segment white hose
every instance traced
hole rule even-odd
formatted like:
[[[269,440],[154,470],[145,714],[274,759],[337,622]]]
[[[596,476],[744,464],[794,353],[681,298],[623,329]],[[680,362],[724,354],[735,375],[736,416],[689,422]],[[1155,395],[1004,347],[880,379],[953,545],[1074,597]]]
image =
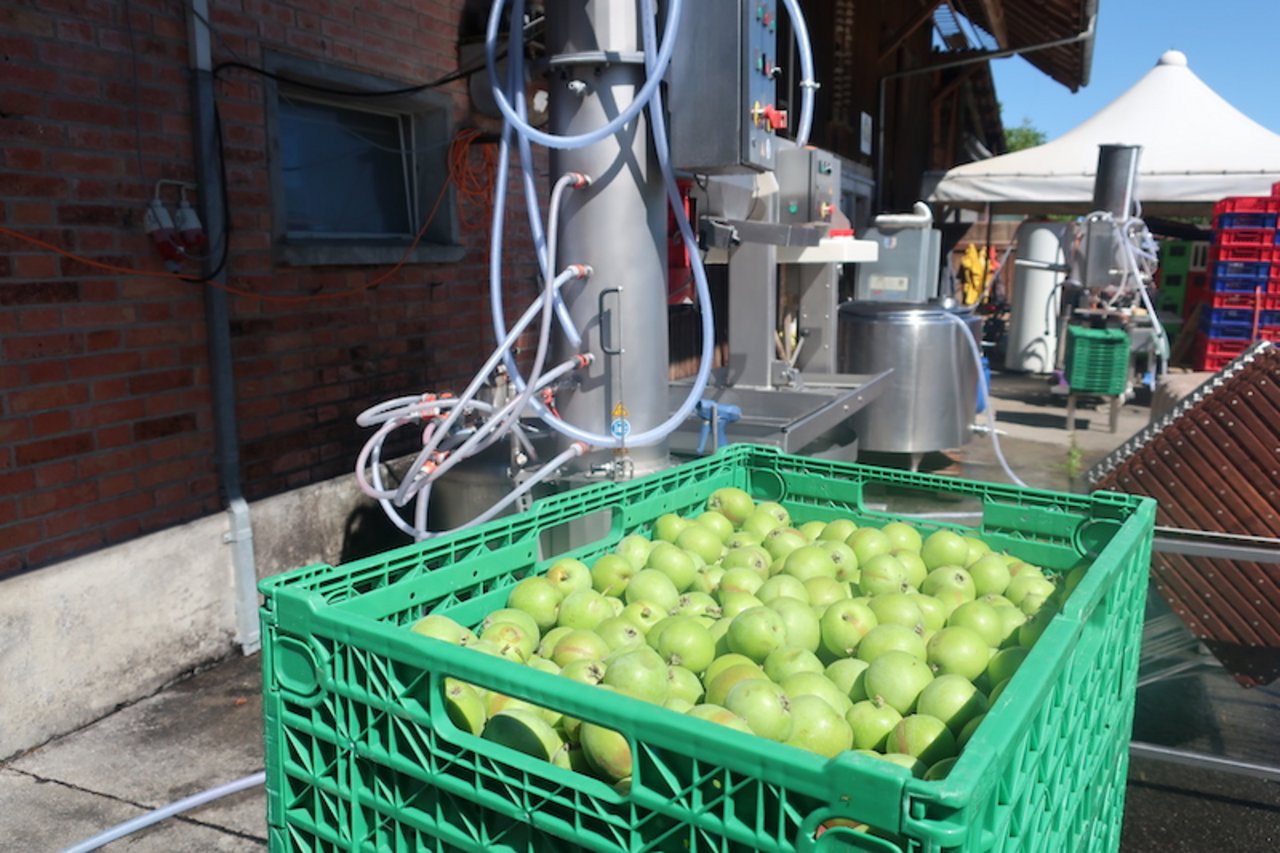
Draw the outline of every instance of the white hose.
[[[265,772],[259,772],[232,782],[206,790],[122,823],[66,849],[63,853],[85,853],[99,849],[109,843],[149,827],[173,816],[224,797],[264,784]]]
[[[799,84],[801,88],[801,114],[796,134],[795,141],[798,146],[805,146],[808,142],[812,125],[814,109],[814,95],[818,84],[815,77],[813,54],[805,17],[798,0],[782,0],[791,21],[800,61],[802,78]]]
[[[520,414],[529,407],[550,427],[576,443],[537,471],[531,478],[468,525],[491,519],[574,455],[596,447],[646,446],[663,440],[689,417],[709,382],[714,348],[714,328],[709,287],[693,230],[684,211],[670,158],[660,86],[675,47],[684,0],[671,0],[660,43],[656,31],[656,10],[653,0],[641,0],[646,78],[629,106],[604,125],[589,132],[567,136],[544,133],[529,125],[523,94],[523,47],[513,28],[509,29],[508,93],[499,84],[496,66],[498,28],[509,0],[494,0],[486,29],[485,53],[490,85],[505,122],[499,148],[490,251],[491,314],[498,346],[464,393],[435,411],[449,414],[424,436],[423,446],[405,478],[394,491],[382,487],[380,469],[373,469],[372,484],[364,474],[371,458],[380,463],[381,445],[389,433],[429,411],[432,403],[408,396],[371,408],[357,419],[363,425],[383,424],[361,453],[356,477],[364,490],[383,504],[402,530],[407,526],[394,509],[418,495],[413,534],[420,539],[433,534],[425,530],[425,504],[431,483],[459,462],[511,433],[531,448],[519,425]],[[699,368],[687,398],[670,418],[649,430],[623,438],[588,431],[559,419],[537,396],[537,392],[577,366],[569,361],[543,374],[552,313],[575,350],[580,348],[581,338],[569,315],[559,288],[566,282],[563,273],[548,285],[511,330],[506,329],[501,271],[505,213],[513,140],[519,152],[522,184],[538,263],[544,282],[555,262],[559,209],[568,176],[560,180],[552,193],[548,229],[544,232],[533,170],[532,143],[559,149],[583,148],[617,133],[647,108],[655,152],[681,236],[690,251],[697,296],[702,306],[703,344]],[[802,66],[801,116],[795,141],[806,144],[812,124],[814,89],[812,50],[802,12],[796,0],[784,0],[793,23]],[[498,362],[504,364],[518,395],[498,412],[481,408],[474,395]],[[517,338],[540,311],[542,315],[537,354],[528,378],[520,375],[512,349]],[[489,419],[450,454],[439,453],[463,415],[472,410],[488,413]],[[511,20],[523,20],[526,0],[510,0]]]
[[[695,288],[702,311],[703,342],[700,365],[689,394],[674,414],[666,421],[646,431],[623,438],[601,433],[593,433],[550,415],[536,400],[532,402],[535,409],[550,428],[573,440],[599,447],[645,446],[661,442],[686,420],[700,399],[709,380],[714,352],[714,320],[710,311],[710,293],[705,271],[692,227],[685,214],[671,164],[660,90],[655,89],[651,99],[649,114],[655,149],[672,209],[686,246],[690,249]],[[660,51],[654,61],[654,9],[651,0],[643,0],[642,22],[644,27],[646,69],[652,80],[664,66]],[[500,247],[496,239],[491,251],[491,309],[496,337],[504,337],[505,321],[501,299],[500,279],[493,272],[492,263],[495,256],[500,258]],[[500,158],[496,206],[505,198],[504,166]],[[508,371],[519,388],[524,384],[509,352],[505,357]],[[669,9],[666,34],[670,34],[678,10],[675,5]],[[495,0],[501,6],[505,0]],[[496,224],[499,210],[495,210]],[[515,0],[518,7],[523,4]]]
[[[467,388],[458,398],[459,402],[449,414],[435,436],[427,442],[410,468],[410,473],[397,489],[394,500],[397,505],[403,506],[421,481],[417,474],[439,446],[439,440],[446,436],[464,411],[467,404],[471,402],[487,378],[533,318],[540,312],[545,300],[549,300],[560,287],[571,279],[584,277],[590,274],[590,268],[576,265],[560,273],[532,303],[521,318],[490,356]]]
[[[507,122],[520,136],[545,147],[559,149],[575,149],[595,144],[617,133],[647,106],[662,82],[662,72],[667,66],[674,51],[683,0],[671,0],[661,45],[658,49],[657,73],[648,78],[632,102],[614,118],[600,127],[585,133],[567,136],[545,133],[532,126],[518,114],[499,84],[497,76],[497,41],[502,9],[507,5],[507,0],[494,0],[486,30],[486,62],[490,84],[495,101]],[[523,10],[523,3],[515,0],[517,10]],[[646,52],[646,65],[650,56]],[[508,58],[510,62],[513,51]]]
[[[975,364],[979,393],[986,402],[985,412],[989,425],[989,432],[996,457],[1007,477],[1015,484],[1022,487],[1029,487],[1026,483],[1014,473],[1004,456],[998,438],[993,401],[982,363],[982,357],[976,341],[967,324],[958,316],[949,311],[944,311],[945,316],[956,323],[962,331],[962,337],[967,343]]]
[[[482,524],[496,517],[509,506],[556,471],[570,459],[580,456],[589,449],[587,445],[577,442],[549,461],[521,484],[492,506],[471,520],[446,531],[427,531],[423,528],[418,534],[419,540],[428,539],[445,533],[468,528]]]

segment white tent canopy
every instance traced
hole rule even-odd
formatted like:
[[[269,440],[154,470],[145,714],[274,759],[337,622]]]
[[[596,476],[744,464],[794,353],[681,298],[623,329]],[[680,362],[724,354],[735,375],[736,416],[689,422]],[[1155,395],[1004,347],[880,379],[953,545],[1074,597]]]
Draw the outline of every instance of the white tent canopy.
[[[1147,213],[1170,215],[1206,214],[1213,202],[1229,196],[1269,195],[1272,182],[1280,181],[1280,136],[1254,122],[1223,99],[1188,68],[1185,54],[1172,49],[1161,56],[1156,66],[1106,107],[1061,137],[1036,147],[959,166],[947,171],[927,198],[932,202],[955,206],[998,205],[1002,211],[1030,213],[1085,211],[1092,202],[1099,144],[1142,145],[1136,194]]]

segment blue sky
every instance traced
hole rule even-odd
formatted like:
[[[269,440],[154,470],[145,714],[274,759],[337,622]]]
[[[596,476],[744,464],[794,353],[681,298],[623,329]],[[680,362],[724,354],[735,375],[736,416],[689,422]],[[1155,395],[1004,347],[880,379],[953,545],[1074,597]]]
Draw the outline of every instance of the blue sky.
[[[1154,65],[1162,52],[1173,47],[1187,54],[1190,69],[1231,104],[1267,128],[1280,134],[1280,23],[1280,0],[1155,0],[1101,0],[1090,84],[1074,94],[1018,57],[991,62],[1006,127],[1018,126],[1027,118],[1051,140],[1080,123],[1130,87]]]

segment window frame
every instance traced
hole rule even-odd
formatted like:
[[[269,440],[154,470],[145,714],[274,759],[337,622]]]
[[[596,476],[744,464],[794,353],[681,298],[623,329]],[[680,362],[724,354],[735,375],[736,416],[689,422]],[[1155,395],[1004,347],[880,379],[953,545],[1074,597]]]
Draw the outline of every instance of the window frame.
[[[455,191],[448,177],[448,146],[454,132],[452,97],[432,90],[377,98],[350,97],[310,91],[298,86],[292,92],[288,83],[264,78],[268,164],[271,190],[272,252],[274,263],[291,266],[382,265],[398,263],[412,241],[412,235],[388,237],[289,233],[287,227],[286,196],[280,148],[280,98],[294,93],[299,100],[344,109],[402,116],[414,148],[410,162],[414,194],[409,204],[422,217],[431,209],[444,184],[444,197],[425,235],[409,255],[409,263],[448,263],[462,260],[466,248],[460,244]],[[264,53],[264,68],[286,78],[338,88],[373,92],[404,87],[404,83],[309,59],[269,51]],[[421,219],[410,224],[414,234],[421,225]]]

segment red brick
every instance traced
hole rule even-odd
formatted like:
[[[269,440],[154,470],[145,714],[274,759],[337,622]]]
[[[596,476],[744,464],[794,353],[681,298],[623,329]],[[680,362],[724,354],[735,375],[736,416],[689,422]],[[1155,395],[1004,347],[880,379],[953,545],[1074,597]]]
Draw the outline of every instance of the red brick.
[[[193,381],[192,371],[180,369],[138,375],[131,378],[129,384],[130,393],[139,395],[153,393],[177,388],[190,387]]]
[[[146,416],[146,401],[142,397],[106,403],[99,403],[86,410],[93,425],[107,424],[123,422],[132,422]]]
[[[119,206],[103,205],[65,204],[58,207],[57,215],[59,224],[70,225],[93,225],[122,227],[128,223],[130,218],[128,210]]]
[[[56,151],[49,156],[49,167],[60,173],[66,175],[84,175],[113,177],[127,173],[131,169],[136,172],[136,167],[131,159],[126,160],[122,155],[107,155],[70,151]]]
[[[12,216],[14,223],[19,225],[38,224],[43,225],[52,224],[54,217],[54,206],[47,202],[23,202],[19,201],[12,204]]]
[[[28,308],[20,311],[17,315],[19,329],[24,332],[32,332],[49,331],[62,327],[61,309],[55,308]]]
[[[149,466],[141,469],[137,472],[138,486],[142,489],[150,489],[162,483],[168,483],[187,478],[193,469],[190,460],[177,460]]]
[[[36,544],[44,539],[42,526],[39,521],[23,520],[0,527],[0,542],[5,542],[8,547],[16,550]],[[16,511],[4,520],[10,521],[17,515]]]
[[[95,28],[89,22],[60,20],[57,24],[57,36],[60,41],[87,44],[93,44],[95,40]]]
[[[115,349],[120,347],[123,335],[117,330],[100,330],[87,333],[86,342],[88,351],[97,351]]]
[[[91,452],[94,447],[94,436],[89,433],[79,433],[17,445],[15,449],[16,460],[20,466],[35,465]]]
[[[132,469],[146,462],[147,458],[146,449],[135,446],[128,446],[120,449],[99,452],[90,456],[83,457],[77,460],[77,477],[89,478]]]
[[[113,498],[133,490],[136,486],[136,476],[131,472],[123,472],[105,476],[98,480],[98,487],[99,495],[103,498]]]
[[[128,424],[108,426],[98,429],[94,435],[95,441],[99,449],[116,448],[126,445],[132,441],[132,426]]]
[[[66,197],[68,190],[68,183],[63,177],[47,174],[29,174],[17,172],[0,172],[0,186],[4,186],[7,198],[20,198],[25,197],[38,199],[61,198]],[[6,122],[0,121],[1,128]]]
[[[132,322],[135,317],[135,308],[129,304],[107,303],[106,304],[78,305],[69,306],[64,309],[64,319],[68,326],[93,328],[105,326],[124,325]]]
[[[51,435],[69,431],[72,427],[72,417],[69,411],[64,409],[44,412],[33,415],[31,419],[32,428],[38,435]]]
[[[15,361],[60,357],[83,352],[83,338],[80,334],[66,333],[9,337],[5,342],[5,351],[8,357]]]
[[[190,432],[196,430],[196,418],[194,414],[183,414],[140,421],[133,424],[134,439],[141,442],[186,432]]]
[[[41,149],[12,147],[4,150],[4,161],[6,166],[16,169],[29,170],[37,170],[43,168],[45,163],[45,152]]]
[[[87,552],[103,544],[103,536],[101,531],[93,530],[64,538],[45,542],[30,549],[28,556],[31,565],[41,565]]]
[[[7,398],[9,411],[20,413],[40,412],[83,404],[89,400],[88,388],[79,384],[62,384],[44,387],[10,391]]]
[[[152,493],[143,491],[119,497],[87,508],[84,512],[84,518],[87,523],[96,525],[115,520],[141,514],[153,508],[156,504],[156,498]]]
[[[52,254],[35,255],[31,254],[24,254],[11,256],[12,275],[16,278],[50,278],[58,275],[59,271],[58,258]]]
[[[31,436],[31,428],[28,420],[11,417],[0,419],[0,446],[7,446]]]
[[[85,379],[103,376],[131,374],[144,365],[141,354],[129,351],[114,351],[112,352],[98,353],[90,357],[69,360],[65,365],[69,370],[71,376],[77,379]]]
[[[32,362],[22,366],[26,384],[34,386],[64,381],[69,377],[67,362],[63,360],[47,361]]]
[[[0,495],[16,495],[34,490],[35,486],[35,477],[32,469],[23,469],[9,472],[0,473]],[[0,534],[0,542],[4,541]]]

